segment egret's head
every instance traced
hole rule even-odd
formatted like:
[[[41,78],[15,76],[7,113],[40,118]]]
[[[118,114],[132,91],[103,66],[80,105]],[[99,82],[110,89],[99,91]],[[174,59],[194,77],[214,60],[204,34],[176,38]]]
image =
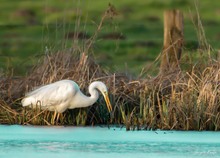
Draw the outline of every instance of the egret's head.
[[[106,86],[103,82],[97,81],[94,82],[90,85],[94,87],[92,88],[95,88],[99,90],[104,97],[104,99],[105,99],[108,110],[110,113],[112,111],[112,107],[108,96],[108,91]]]

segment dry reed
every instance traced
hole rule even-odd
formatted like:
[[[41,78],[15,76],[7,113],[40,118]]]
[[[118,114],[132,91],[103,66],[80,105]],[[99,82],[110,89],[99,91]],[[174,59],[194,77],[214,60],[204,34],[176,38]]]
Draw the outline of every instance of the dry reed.
[[[113,112],[110,116],[105,107],[103,98],[100,98],[95,105],[87,108],[70,110],[66,111],[61,118],[58,124],[63,125],[84,125],[107,124],[124,124],[129,129],[168,129],[191,130],[219,130],[220,126],[220,62],[214,61],[205,67],[203,71],[199,71],[196,66],[189,72],[174,72],[165,76],[158,76],[150,80],[144,79],[130,80],[127,76],[120,74],[112,74],[102,69],[91,57],[79,52],[66,52],[62,51],[49,55],[44,56],[43,60],[36,66],[26,78],[19,79],[7,78],[1,80],[0,122],[7,124],[27,124],[48,125],[52,124],[51,122],[53,113],[39,109],[22,108],[20,101],[25,92],[31,90],[35,87],[63,79],[68,79],[75,80],[79,85],[84,93],[88,92],[87,87],[93,81],[100,80],[106,83],[109,88],[110,97],[113,107]]]

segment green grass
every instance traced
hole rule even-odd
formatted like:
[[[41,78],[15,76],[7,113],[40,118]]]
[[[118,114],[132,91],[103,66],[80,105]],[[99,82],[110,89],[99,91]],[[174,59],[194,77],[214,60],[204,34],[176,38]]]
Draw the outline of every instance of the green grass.
[[[17,75],[25,74],[29,69],[44,52],[46,47],[53,50],[60,50],[64,48],[63,43],[66,43],[66,47],[71,47],[72,39],[66,40],[65,35],[69,32],[80,31],[86,33],[90,36],[93,35],[99,22],[109,3],[114,5],[118,13],[112,20],[105,21],[92,49],[98,62],[105,67],[109,67],[113,71],[123,71],[127,68],[133,74],[139,74],[142,67],[152,63],[159,54],[162,49],[163,39],[163,10],[177,8],[183,11],[185,19],[184,33],[185,39],[185,45],[187,53],[193,51],[197,46],[196,30],[191,20],[191,16],[196,17],[196,10],[193,1],[189,0],[147,0],[134,1],[132,0],[102,0],[94,1],[90,0],[82,1],[76,1],[46,0],[32,1],[22,0],[10,1],[2,0],[0,7],[1,12],[0,17],[0,37],[0,67],[4,69],[14,69],[14,73]],[[218,49],[220,45],[219,42],[220,35],[218,27],[220,18],[219,13],[219,4],[218,0],[214,0],[210,3],[205,0],[200,0],[198,3],[199,13],[202,19],[208,42],[215,48]],[[124,39],[103,39],[103,35],[117,33],[124,35]],[[75,23],[80,16],[81,21],[79,27]],[[81,13],[78,12],[80,9]]]

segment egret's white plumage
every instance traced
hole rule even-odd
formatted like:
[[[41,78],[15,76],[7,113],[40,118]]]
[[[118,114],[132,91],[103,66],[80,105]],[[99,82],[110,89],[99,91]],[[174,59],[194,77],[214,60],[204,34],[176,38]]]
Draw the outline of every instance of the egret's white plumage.
[[[102,93],[106,102],[109,113],[112,109],[112,107],[109,100],[108,95],[107,88],[104,83],[100,82],[101,81],[96,81],[90,84],[89,88],[89,92],[91,96],[86,96],[80,91],[79,87],[74,81],[68,80],[61,80],[38,88],[35,90],[26,94],[24,98],[22,100],[22,106],[31,106],[35,107],[40,105],[42,109],[47,109],[50,111],[54,111],[59,113],[63,113],[65,110],[70,109],[85,107],[92,105],[98,100],[99,94],[98,90]]]

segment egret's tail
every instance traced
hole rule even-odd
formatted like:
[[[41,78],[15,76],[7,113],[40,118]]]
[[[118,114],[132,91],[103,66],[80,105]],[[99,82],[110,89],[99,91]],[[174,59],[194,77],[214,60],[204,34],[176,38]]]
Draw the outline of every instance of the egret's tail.
[[[33,97],[28,97],[23,99],[22,98],[21,104],[22,102],[22,106],[29,106],[34,104],[35,100]]]

